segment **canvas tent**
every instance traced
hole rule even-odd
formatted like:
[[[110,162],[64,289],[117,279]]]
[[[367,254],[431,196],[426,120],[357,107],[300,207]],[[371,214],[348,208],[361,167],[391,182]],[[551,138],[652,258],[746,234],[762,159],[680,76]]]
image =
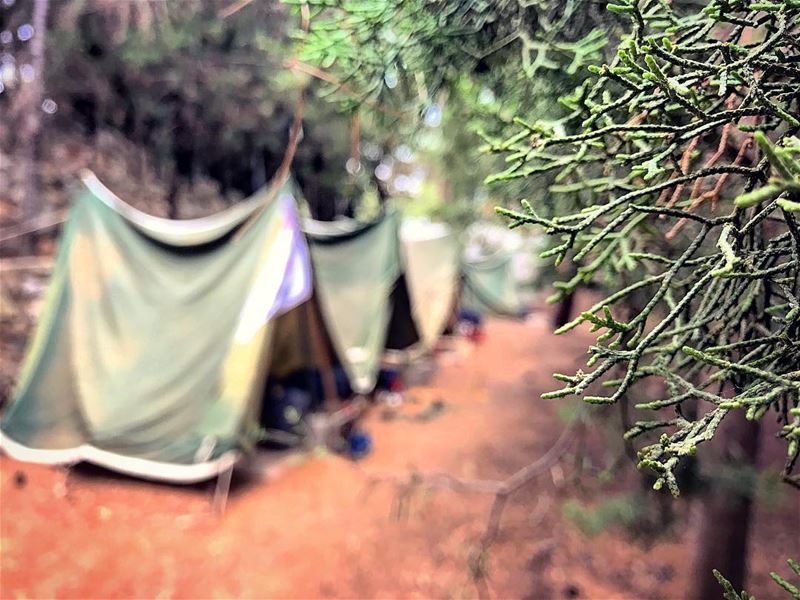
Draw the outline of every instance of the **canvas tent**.
[[[465,234],[465,246],[462,258],[462,289],[461,306],[482,313],[488,312],[499,316],[518,317],[524,315],[526,306],[531,300],[531,289],[542,263],[538,256],[543,240],[542,236],[528,236],[494,223],[480,222],[472,224]]]
[[[84,460],[137,476],[180,482],[205,480],[231,467],[240,453],[255,445],[262,432],[259,416],[274,398],[267,394],[267,381],[315,371],[330,383],[332,370],[344,371],[353,391],[366,394],[374,388],[385,349],[431,348],[447,323],[457,287],[458,245],[450,229],[421,222],[400,223],[399,215],[392,211],[367,224],[349,220],[299,225],[292,187],[287,183],[272,202],[265,190],[217,215],[177,222],[145,214],[115,196],[91,175],[76,199],[64,230],[46,301],[13,399],[0,426],[0,443],[9,455],[30,462],[68,464]],[[325,400],[337,393],[327,386]]]
[[[302,303],[312,292],[309,259],[291,195],[283,193],[267,204],[266,191],[221,213],[203,219],[172,221],[147,215],[120,200],[92,178],[79,194],[63,231],[61,244],[42,314],[26,359],[16,393],[0,427],[3,450],[24,461],[58,464],[84,460],[138,476],[181,482],[205,480],[232,466],[239,452],[254,444],[258,429],[257,417],[270,356],[274,317]]]
[[[311,253],[316,295],[325,326],[338,358],[348,376],[352,389],[357,393],[366,393],[374,389],[386,340],[392,308],[391,294],[400,275],[397,235],[398,219],[396,213],[390,213],[372,223],[343,228],[340,222],[316,222],[304,224]]]
[[[500,250],[492,254],[473,256],[466,254],[463,258],[461,267],[463,284],[460,306],[483,313],[486,312],[501,316],[519,317],[525,314],[524,306],[520,297],[518,282],[514,272],[513,254]]]
[[[458,246],[454,234],[445,227],[422,222],[400,222],[399,213],[391,211],[366,224],[350,220],[328,222],[306,221],[304,227],[311,253],[317,299],[327,335],[335,351],[336,358],[347,374],[352,388],[356,393],[367,393],[375,387],[384,350],[430,349],[444,329],[452,309],[458,277]]]
[[[402,261],[411,304],[411,312],[424,350],[431,349],[444,331],[456,304],[459,278],[459,263],[460,245],[455,232],[445,225],[421,219],[406,219],[401,226],[400,233]]]

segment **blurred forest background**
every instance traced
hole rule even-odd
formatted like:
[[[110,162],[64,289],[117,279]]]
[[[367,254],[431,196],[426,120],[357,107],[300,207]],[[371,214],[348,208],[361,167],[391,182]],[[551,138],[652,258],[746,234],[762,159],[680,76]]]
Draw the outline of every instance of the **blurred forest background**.
[[[477,209],[494,204],[482,183],[497,162],[477,152],[481,141],[455,102],[431,100],[421,118],[419,107],[380,97],[360,107],[348,103],[346,83],[339,102],[328,98],[338,81],[323,70],[297,60],[293,48],[300,21],[289,6],[276,0],[261,0],[228,15],[230,1],[121,2],[106,0],[36,3],[31,0],[4,0],[0,16],[2,62],[0,104],[5,122],[21,125],[1,129],[4,225],[22,219],[28,171],[19,161],[29,160],[28,153],[18,151],[30,143],[42,167],[39,173],[44,207],[59,207],[65,200],[64,190],[81,166],[91,168],[121,196],[155,214],[185,219],[208,213],[250,195],[269,180],[283,157],[298,96],[304,92],[303,137],[292,168],[313,216],[323,220],[370,210],[390,196],[414,199],[413,212],[445,211],[447,220],[469,220]],[[47,30],[33,35],[35,7],[45,6]],[[36,57],[36,39],[42,40],[44,57]],[[483,95],[484,106],[494,100]]]

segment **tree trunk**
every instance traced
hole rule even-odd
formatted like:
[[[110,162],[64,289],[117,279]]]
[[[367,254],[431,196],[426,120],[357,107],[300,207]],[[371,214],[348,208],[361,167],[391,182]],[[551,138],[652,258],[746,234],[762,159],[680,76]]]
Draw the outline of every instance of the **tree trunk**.
[[[44,67],[44,57],[49,0],[34,0],[32,17],[34,33],[31,43],[31,65],[33,69],[33,80],[24,84],[21,91],[22,113],[19,141],[19,150],[22,161],[21,173],[23,178],[24,196],[22,211],[22,220],[27,221],[40,215],[43,207],[38,168],[42,119],[42,114]],[[30,237],[24,243],[26,251],[34,250],[34,237]]]
[[[753,477],[760,436],[760,423],[749,421],[738,411],[730,415],[717,433],[717,448],[722,460],[717,470],[721,476],[696,503],[693,517],[697,534],[694,551],[693,569],[686,595],[687,599],[721,598],[721,588],[711,572],[715,568],[731,581],[735,589],[742,590],[745,584],[748,541],[755,483]]]

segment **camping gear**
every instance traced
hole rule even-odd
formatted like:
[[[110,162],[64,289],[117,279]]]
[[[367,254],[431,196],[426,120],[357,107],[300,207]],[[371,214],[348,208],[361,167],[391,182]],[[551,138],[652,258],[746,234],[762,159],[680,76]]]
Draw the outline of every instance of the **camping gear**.
[[[397,369],[388,368],[380,370],[376,387],[376,401],[390,406],[399,406],[403,401],[403,394],[405,387],[401,373]]]
[[[295,432],[302,419],[313,407],[313,395],[303,388],[293,386],[287,387],[275,384],[269,387],[266,400],[262,405],[261,422],[266,430],[277,430],[285,432]]]
[[[261,410],[260,423],[263,429],[262,444],[272,447],[282,447],[298,444],[304,431],[302,423],[312,411],[324,409],[325,402],[332,399],[326,396],[322,372],[318,369],[305,368],[293,371],[290,375],[282,378],[270,377],[267,382],[265,397]],[[341,367],[337,366],[330,369],[333,378],[336,400],[344,400],[353,395],[346,375]],[[289,433],[291,437],[275,435],[276,432]]]
[[[323,380],[323,374],[319,368],[305,368],[293,371],[287,376],[279,378],[271,376],[268,385],[277,385],[285,387],[293,387],[305,390],[312,396],[312,406],[317,407],[322,405],[326,399]],[[335,390],[335,397],[340,400],[348,399],[352,394],[346,374],[340,366],[331,366]]]
[[[397,369],[382,369],[379,373],[378,381],[376,386],[379,390],[383,390],[391,392],[401,392],[405,389],[401,374]]]
[[[307,441],[308,428],[307,424],[309,417],[314,409],[319,408],[320,404],[315,404],[315,399],[310,391],[304,388],[293,386],[286,387],[280,384],[270,383],[265,396],[260,417],[261,429],[259,437],[259,445],[266,448],[279,449],[297,447]]]
[[[482,343],[485,337],[485,332],[483,326],[483,318],[480,312],[476,310],[462,307],[457,314],[457,329],[460,335],[477,344]]]
[[[458,310],[457,317],[457,321],[467,323],[476,327],[478,327],[482,324],[483,318],[480,312],[472,309],[462,307]]]
[[[254,444],[258,434],[258,417],[270,356],[274,317],[304,302],[311,293],[310,261],[290,194],[281,193],[269,203],[261,193],[212,217],[176,222],[147,215],[125,203],[90,177],[87,188],[79,193],[65,226],[44,309],[27,356],[16,393],[0,427],[1,446],[10,456],[32,462],[67,464],[83,460],[139,476],[185,483],[210,478],[231,467],[240,452]]]
[[[351,457],[356,460],[363,458],[371,452],[372,446],[372,438],[368,433],[357,430],[350,433],[347,438],[350,455]]]

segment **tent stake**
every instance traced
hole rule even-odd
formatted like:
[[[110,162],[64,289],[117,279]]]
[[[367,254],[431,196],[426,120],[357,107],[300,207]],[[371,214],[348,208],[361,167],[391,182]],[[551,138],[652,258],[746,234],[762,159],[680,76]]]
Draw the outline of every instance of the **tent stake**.
[[[213,501],[214,511],[218,514],[224,514],[227,503],[233,471],[233,464],[231,466],[218,474]]]

